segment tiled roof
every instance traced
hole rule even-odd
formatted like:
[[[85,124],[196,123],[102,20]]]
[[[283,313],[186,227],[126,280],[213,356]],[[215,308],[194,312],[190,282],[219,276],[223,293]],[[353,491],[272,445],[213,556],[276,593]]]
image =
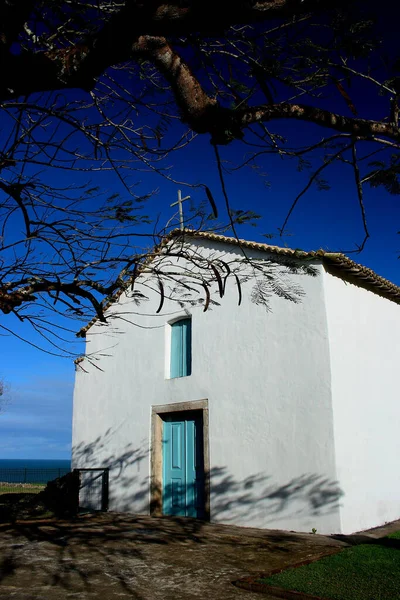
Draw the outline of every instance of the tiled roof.
[[[263,251],[273,254],[300,259],[320,259],[328,271],[348,281],[356,283],[367,289],[400,305],[400,287],[375,273],[373,270],[355,262],[342,253],[335,253],[319,250],[310,252],[282,247],[230,237],[205,231],[193,231],[186,228],[183,233],[180,229],[173,229],[164,239],[155,251],[159,251],[174,238],[193,239],[201,239],[240,247],[255,250]],[[96,317],[78,332],[78,337],[85,337],[87,330],[97,321]],[[120,297],[122,291],[114,296],[112,300],[105,306],[105,310]]]

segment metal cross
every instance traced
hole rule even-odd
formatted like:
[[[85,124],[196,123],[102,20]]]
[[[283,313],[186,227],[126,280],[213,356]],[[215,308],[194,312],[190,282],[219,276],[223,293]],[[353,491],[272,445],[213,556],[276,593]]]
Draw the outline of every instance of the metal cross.
[[[181,190],[178,190],[178,201],[170,205],[172,207],[179,205],[180,228],[183,232],[184,228],[184,222],[183,209],[182,205],[184,201],[190,199],[190,196],[187,196],[184,198],[181,197]]]

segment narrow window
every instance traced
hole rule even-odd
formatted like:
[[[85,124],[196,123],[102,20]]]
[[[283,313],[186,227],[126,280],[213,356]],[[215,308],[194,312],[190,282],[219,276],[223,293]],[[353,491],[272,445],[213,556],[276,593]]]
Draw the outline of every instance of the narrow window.
[[[170,368],[170,378],[182,377],[191,375],[191,318],[186,318],[175,322],[171,326],[171,345]]]

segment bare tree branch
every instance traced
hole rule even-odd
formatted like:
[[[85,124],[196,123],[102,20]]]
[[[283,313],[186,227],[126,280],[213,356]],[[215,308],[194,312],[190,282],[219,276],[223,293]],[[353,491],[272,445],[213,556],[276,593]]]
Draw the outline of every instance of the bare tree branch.
[[[360,253],[364,248],[366,243],[370,235],[368,227],[363,195],[363,191],[357,157],[356,145],[354,142],[352,145],[352,163],[359,204],[362,217],[362,221],[365,235],[363,240],[361,244],[359,245],[358,250]]]
[[[157,192],[157,179],[191,188],[195,201],[184,225],[196,230],[205,228],[237,234],[237,226],[256,217],[250,210],[232,211],[226,176],[246,167],[261,175],[268,169],[270,155],[291,161],[307,172],[307,181],[293,202],[283,228],[301,198],[337,160],[344,169],[351,168],[357,185],[354,199],[360,208],[366,243],[368,232],[364,200],[365,184],[382,186],[391,193],[400,193],[400,132],[398,118],[399,79],[394,53],[377,43],[379,23],[374,21],[357,1],[339,2],[316,0],[269,0],[210,3],[197,1],[81,0],[30,1],[0,0],[0,111],[1,115],[0,180],[0,312],[43,334],[43,343],[50,352],[61,352],[69,325],[63,318],[83,323],[94,314],[106,326],[110,298],[123,292],[131,294],[132,302],[143,303],[150,288],[160,295],[160,308],[168,297],[177,303],[201,303],[204,309],[211,309],[225,292],[227,277],[235,281],[241,299],[242,267],[190,253],[185,239],[175,240],[162,256],[154,253],[174,226],[174,217],[148,217],[146,207]],[[223,201],[221,208],[207,178],[195,182],[189,169],[184,180],[172,169],[176,159],[204,133],[211,142],[209,154],[216,164]],[[253,265],[253,275],[258,281],[253,297],[266,305],[270,293],[288,299],[299,298],[299,290],[290,290],[272,264]],[[219,145],[233,144],[236,162],[222,164]],[[314,135],[296,143],[296,123],[308,124]],[[356,93],[361,81],[370,93]],[[180,269],[168,262],[174,257],[184,268]],[[58,319],[53,329],[50,314]]]

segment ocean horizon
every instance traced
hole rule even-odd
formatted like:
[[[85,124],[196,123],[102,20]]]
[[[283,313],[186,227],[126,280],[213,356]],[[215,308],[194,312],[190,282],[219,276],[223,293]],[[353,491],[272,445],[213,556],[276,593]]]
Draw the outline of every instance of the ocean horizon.
[[[0,469],[71,469],[71,459],[0,459]]]
[[[55,479],[64,475],[71,470],[71,460],[61,459],[0,459],[0,481],[4,483],[46,483],[51,480]]]

